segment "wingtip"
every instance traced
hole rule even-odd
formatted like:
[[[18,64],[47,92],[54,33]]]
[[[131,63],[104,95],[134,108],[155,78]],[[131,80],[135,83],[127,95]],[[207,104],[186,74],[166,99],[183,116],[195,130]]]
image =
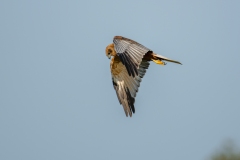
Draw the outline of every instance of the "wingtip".
[[[133,112],[129,111],[131,112],[125,112],[126,117],[130,116],[129,117],[131,118],[132,117],[132,113],[135,113]]]

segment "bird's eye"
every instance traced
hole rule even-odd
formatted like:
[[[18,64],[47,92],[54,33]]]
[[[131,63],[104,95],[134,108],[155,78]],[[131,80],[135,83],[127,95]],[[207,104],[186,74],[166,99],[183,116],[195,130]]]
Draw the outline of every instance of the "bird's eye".
[[[108,55],[112,53],[112,50],[110,48],[108,51]]]

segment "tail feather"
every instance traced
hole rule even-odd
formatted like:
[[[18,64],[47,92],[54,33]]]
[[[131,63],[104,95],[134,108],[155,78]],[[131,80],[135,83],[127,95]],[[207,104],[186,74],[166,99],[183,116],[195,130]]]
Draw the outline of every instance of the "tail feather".
[[[175,63],[183,65],[178,61],[174,60],[173,60],[163,56],[156,54],[155,53],[154,57],[158,58],[154,61],[155,63],[160,64],[156,62],[155,61],[160,61],[158,60],[162,61],[161,60]]]

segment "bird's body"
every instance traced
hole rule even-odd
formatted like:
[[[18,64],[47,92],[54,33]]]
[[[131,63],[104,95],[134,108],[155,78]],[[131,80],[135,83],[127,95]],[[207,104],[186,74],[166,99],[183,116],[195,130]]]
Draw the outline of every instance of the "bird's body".
[[[149,49],[142,45],[130,39],[119,36],[115,36],[112,43],[106,47],[106,54],[109,58],[113,57],[111,60],[110,65],[113,85],[120,103],[123,106],[126,116],[130,115],[131,118],[133,112],[135,113],[134,105],[136,94],[140,85],[141,79],[145,74],[150,64],[149,62],[152,61],[157,64],[164,65],[166,63],[162,61],[167,61],[176,63],[181,64],[180,62],[173,60],[167,58],[160,55],[154,53]]]

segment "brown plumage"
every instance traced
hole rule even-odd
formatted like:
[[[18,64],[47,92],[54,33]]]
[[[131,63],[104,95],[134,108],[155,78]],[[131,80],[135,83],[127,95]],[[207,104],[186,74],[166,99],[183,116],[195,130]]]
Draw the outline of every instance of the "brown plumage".
[[[106,55],[109,59],[112,57],[110,65],[113,85],[120,103],[123,106],[126,116],[130,115],[131,118],[133,112],[135,114],[135,109],[134,105],[136,94],[140,85],[141,80],[144,76],[148,68],[151,60],[157,64],[163,65],[167,64],[163,61],[173,62],[176,63],[181,64],[180,62],[173,60],[167,58],[160,55],[154,53],[149,49],[142,45],[130,39],[119,36],[115,36],[112,43],[106,47]]]

